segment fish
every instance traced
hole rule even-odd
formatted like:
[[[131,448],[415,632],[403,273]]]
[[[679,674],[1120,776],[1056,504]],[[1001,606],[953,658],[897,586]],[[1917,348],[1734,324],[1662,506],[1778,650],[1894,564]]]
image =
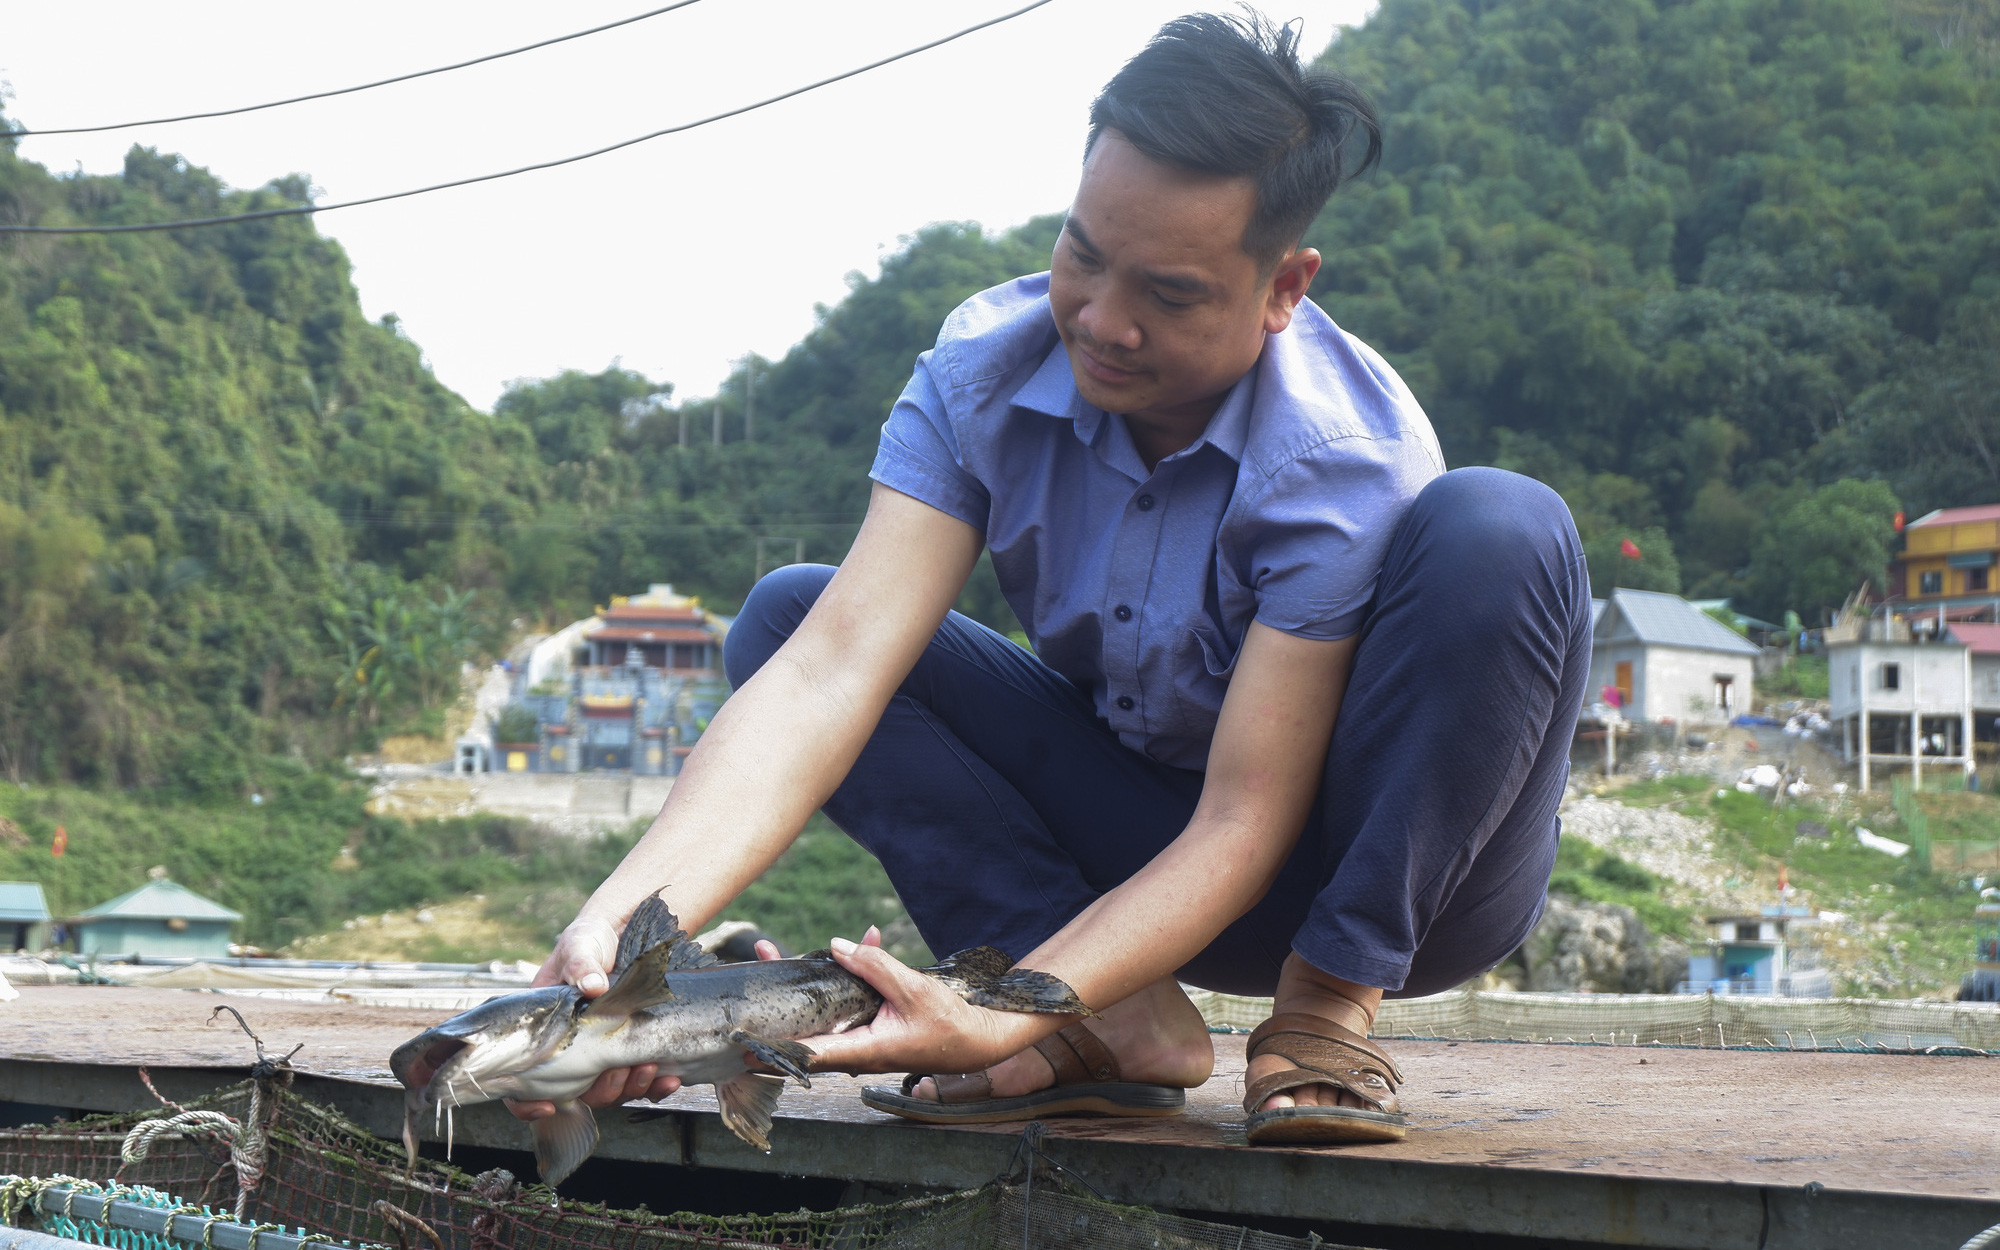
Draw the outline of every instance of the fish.
[[[390,1068],[405,1088],[404,1143],[414,1169],[419,1126],[426,1116],[443,1120],[449,1144],[451,1110],[503,1098],[552,1101],[556,1114],[530,1122],[537,1165],[546,1184],[558,1185],[595,1151],[599,1134],[592,1111],[579,1100],[604,1070],[650,1063],[687,1084],[714,1084],[724,1124],[746,1143],[768,1153],[774,1108],[788,1076],[810,1089],[809,1064],[816,1052],[796,1039],[845,1031],[873,1020],[882,996],[823,950],[788,959],[725,964],[688,937],[666,903],[652,895],[635,913],[620,939],[609,990],[592,1000],[565,984],[500,995],[417,1035],[393,1051]],[[977,946],[920,971],[939,980],[969,1003],[999,1010],[1081,1016],[1095,1015],[1061,979],[1014,965],[1004,951]]]

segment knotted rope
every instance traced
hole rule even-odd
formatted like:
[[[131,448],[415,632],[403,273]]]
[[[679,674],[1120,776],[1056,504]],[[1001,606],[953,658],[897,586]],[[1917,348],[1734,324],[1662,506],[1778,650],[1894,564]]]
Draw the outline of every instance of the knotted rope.
[[[155,1141],[162,1137],[182,1138],[200,1136],[225,1141],[234,1150],[242,1131],[241,1124],[228,1115],[215,1111],[195,1110],[182,1112],[169,1118],[145,1120],[131,1129],[123,1140],[120,1150],[121,1163],[129,1165],[146,1159]]]
[[[159,1101],[179,1114],[138,1123],[124,1138],[120,1151],[121,1163],[128,1166],[146,1158],[158,1138],[206,1137],[227,1143],[237,1182],[237,1195],[233,1210],[236,1221],[243,1221],[250,1199],[262,1180],[266,1168],[269,1133],[278,1103],[273,1091],[290,1088],[295,1074],[289,1062],[300,1046],[277,1059],[266,1056],[262,1042],[234,1007],[218,1006],[208,1019],[210,1023],[227,1010],[256,1047],[257,1059],[251,1069],[252,1081],[250,1107],[244,1122],[217,1111],[187,1110],[158,1092],[142,1066],[140,1078]]]

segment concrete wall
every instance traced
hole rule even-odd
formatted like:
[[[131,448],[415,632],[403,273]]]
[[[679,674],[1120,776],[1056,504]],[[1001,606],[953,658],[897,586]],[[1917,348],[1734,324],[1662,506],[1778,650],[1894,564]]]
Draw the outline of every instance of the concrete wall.
[[[1720,722],[1754,710],[1754,656],[1672,647],[1655,646],[1648,649],[1647,670],[1648,698],[1644,706],[1647,720],[1670,716],[1679,721]],[[1725,708],[1718,705],[1717,676],[1729,678],[1729,705]]]
[[[1971,659],[1973,675],[1972,701],[1975,709],[1982,712],[2000,712],[2000,654],[1974,654]]]
[[[1617,685],[1617,665],[1623,661],[1631,664],[1631,700],[1622,711],[1628,719],[1649,719],[1642,710],[1646,707],[1650,689],[1647,668],[1647,645],[1636,641],[1623,641],[1599,645],[1593,649],[1590,683],[1586,695],[1586,704],[1599,702],[1604,687]]]
[[[1870,713],[1907,714],[1920,709],[1927,715],[1958,715],[1966,700],[1965,677],[1966,650],[1962,645],[1872,642],[1840,643],[1829,647],[1830,700],[1834,719],[1859,713],[1864,692]],[[1884,665],[1897,665],[1897,689],[1885,688]]]
[[[138,954],[150,957],[227,957],[230,925],[220,921],[190,921],[184,930],[173,931],[165,920],[114,917],[72,927],[81,954]]]
[[[1628,719],[1654,721],[1666,716],[1678,722],[1712,723],[1754,710],[1754,659],[1752,655],[1650,645],[1632,640],[1602,644],[1594,648],[1586,703],[1597,702],[1604,686],[1614,685],[1619,662],[1632,663],[1632,701],[1623,712]],[[1733,701],[1726,717],[1714,704],[1717,674],[1730,676]],[[1701,700],[1701,711],[1694,708],[1693,699]]]

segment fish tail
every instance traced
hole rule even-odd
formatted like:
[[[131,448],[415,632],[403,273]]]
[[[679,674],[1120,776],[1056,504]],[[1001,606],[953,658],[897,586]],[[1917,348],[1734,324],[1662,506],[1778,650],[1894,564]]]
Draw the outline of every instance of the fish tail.
[[[1037,970],[1018,968],[1004,952],[992,947],[978,947],[954,954],[925,972],[940,979],[972,1005],[1013,1012],[1097,1016],[1060,978]]]

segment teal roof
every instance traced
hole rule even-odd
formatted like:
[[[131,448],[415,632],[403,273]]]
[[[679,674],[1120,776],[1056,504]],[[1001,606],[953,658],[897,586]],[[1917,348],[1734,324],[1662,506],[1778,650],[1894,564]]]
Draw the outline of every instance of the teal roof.
[[[84,921],[117,918],[152,919],[179,919],[209,921],[236,921],[242,918],[241,914],[196,894],[177,883],[163,879],[150,882],[144,886],[79,913],[75,920]]]
[[[50,917],[41,885],[36,882],[16,882],[0,881],[0,923],[40,923],[48,921]]]

